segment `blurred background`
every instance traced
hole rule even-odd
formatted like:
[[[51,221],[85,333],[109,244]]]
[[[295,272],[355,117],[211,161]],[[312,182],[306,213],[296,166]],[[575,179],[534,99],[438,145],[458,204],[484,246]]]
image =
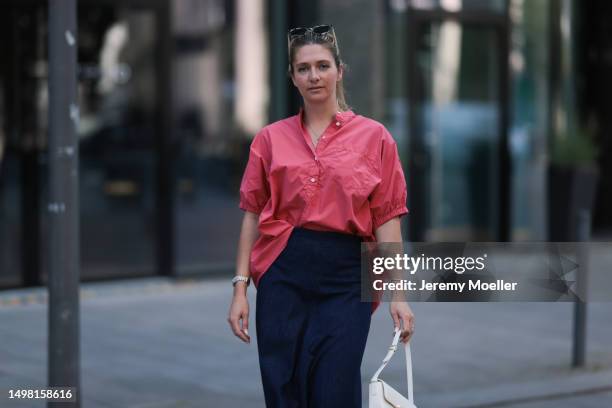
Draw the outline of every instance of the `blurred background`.
[[[356,113],[376,118],[388,127],[398,143],[408,182],[410,216],[404,218],[405,239],[419,241],[571,240],[576,209],[589,209],[594,239],[605,239],[612,230],[612,112],[606,96],[612,92],[612,4],[604,0],[329,0],[307,1],[243,0],[79,0],[78,5],[78,70],[82,281],[158,275],[189,276],[232,272],[242,212],[238,208],[238,188],[252,137],[265,124],[296,113],[301,100],[286,75],[286,28],[327,22],[335,25],[343,58],[349,65],[347,79],[348,101]],[[1,0],[0,5],[0,257],[0,288],[44,285],[46,281],[47,179],[47,2],[42,0]]]
[[[612,240],[612,105],[607,100],[612,91],[612,2],[597,0],[78,0],[78,72],[80,175],[80,345],[82,353],[83,404],[87,407],[174,408],[178,407],[264,406],[255,344],[244,345],[230,332],[226,320],[242,213],[238,207],[238,190],[253,135],[268,123],[297,113],[301,100],[287,76],[286,32],[289,27],[334,24],[343,58],[349,66],[345,81],[352,110],[384,123],[396,139],[407,179],[409,215],[402,218],[404,238],[411,241],[602,241],[590,267],[606,275],[612,253],[604,242]],[[612,399],[612,329],[608,302],[589,304],[588,327],[570,303],[416,303],[412,306],[419,322],[413,343],[417,405],[421,407],[607,407]],[[48,0],[0,0],[0,339],[0,389],[45,387],[48,367],[48,152]],[[384,307],[374,315],[362,368],[364,386],[379,365],[392,337],[389,317]],[[403,356],[396,356],[383,376],[398,390],[405,391]],[[587,362],[576,363],[578,328],[582,324],[588,339]],[[253,312],[256,290],[248,292]],[[256,341],[254,318],[250,317],[252,338]]]

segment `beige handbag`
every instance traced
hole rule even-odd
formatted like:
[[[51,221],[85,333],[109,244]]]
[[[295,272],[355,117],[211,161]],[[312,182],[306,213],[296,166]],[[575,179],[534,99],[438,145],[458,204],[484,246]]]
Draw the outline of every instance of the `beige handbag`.
[[[408,392],[408,398],[405,397],[382,380],[378,378],[380,374],[396,351],[401,331],[399,328],[396,327],[393,341],[386,356],[383,360],[382,364],[371,379],[369,385],[369,408],[417,408],[413,401],[413,388],[412,367],[410,343],[405,344],[407,378]]]

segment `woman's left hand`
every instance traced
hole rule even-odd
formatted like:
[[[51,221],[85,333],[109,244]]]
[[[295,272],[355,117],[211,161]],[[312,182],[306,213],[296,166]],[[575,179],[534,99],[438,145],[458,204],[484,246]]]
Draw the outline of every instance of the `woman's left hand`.
[[[389,310],[394,323],[394,327],[401,328],[400,340],[404,343],[408,343],[414,332],[414,315],[408,303],[404,301],[394,301],[389,303]],[[399,324],[403,322],[403,325]]]

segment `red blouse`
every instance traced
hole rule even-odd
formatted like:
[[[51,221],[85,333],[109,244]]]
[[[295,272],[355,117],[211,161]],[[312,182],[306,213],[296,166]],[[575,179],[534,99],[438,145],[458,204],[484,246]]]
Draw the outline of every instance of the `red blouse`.
[[[295,226],[316,230],[342,232],[361,236],[368,242],[376,241],[374,233],[377,228],[392,218],[408,213],[406,183],[394,139],[383,125],[378,122],[349,111],[339,112],[323,133],[315,148],[303,122],[303,108],[299,114],[279,121],[264,127],[255,137],[251,145],[249,158],[240,187],[240,209],[259,214],[259,236],[252,249],[250,257],[250,275],[256,287],[264,273],[284,249]],[[377,299],[372,305],[372,314],[379,304]]]

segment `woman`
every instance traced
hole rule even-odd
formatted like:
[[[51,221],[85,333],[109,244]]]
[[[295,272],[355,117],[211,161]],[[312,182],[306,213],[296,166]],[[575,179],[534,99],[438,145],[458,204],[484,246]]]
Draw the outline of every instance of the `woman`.
[[[240,190],[240,208],[245,211],[238,248],[234,293],[228,320],[235,335],[248,344],[249,308],[246,293],[251,278],[257,288],[256,327],[260,368],[267,407],[361,407],[361,384],[360,367],[370,325],[371,316],[379,302],[361,302],[360,241],[402,242],[399,217],[406,213],[406,186],[394,139],[380,123],[352,112],[346,105],[342,81],[344,70],[333,26],[291,29],[288,34],[289,76],[304,100],[299,114],[266,126],[254,138]],[[402,342],[408,342],[413,332],[413,315],[406,301],[390,302],[390,311],[395,327],[402,328]]]

